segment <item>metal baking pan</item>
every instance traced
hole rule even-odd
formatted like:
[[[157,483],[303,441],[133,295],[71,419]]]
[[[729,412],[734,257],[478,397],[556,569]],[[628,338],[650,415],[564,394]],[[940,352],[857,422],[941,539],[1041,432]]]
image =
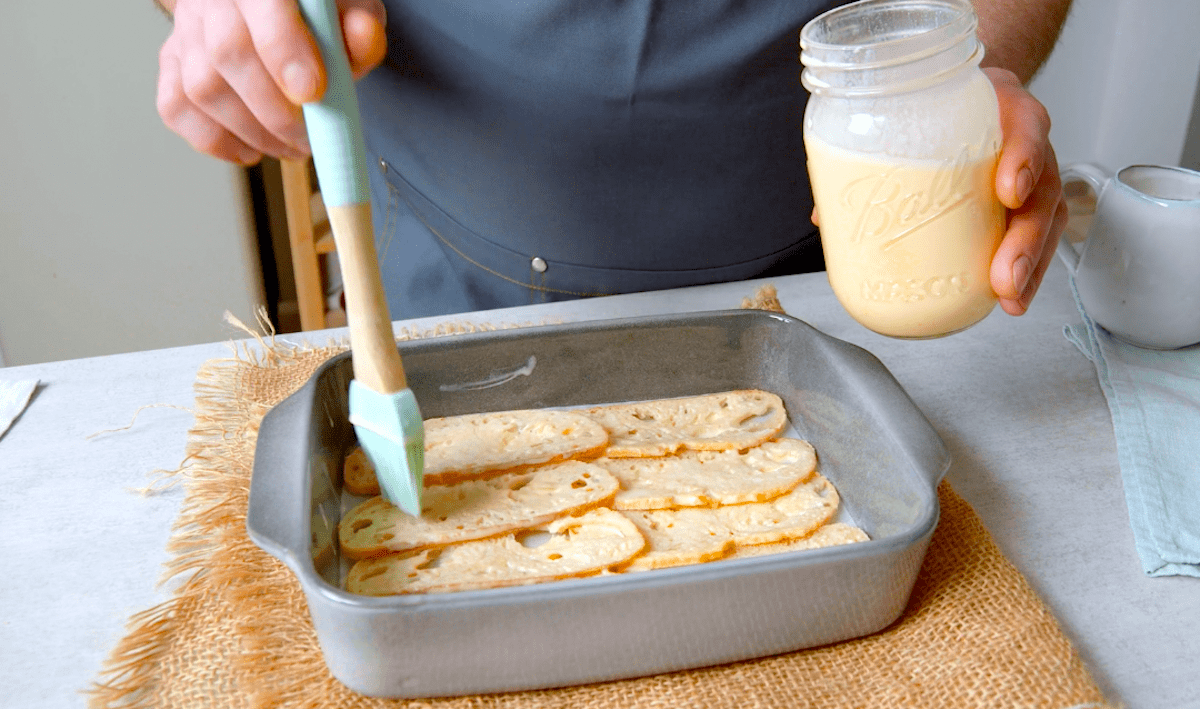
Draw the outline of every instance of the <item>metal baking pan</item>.
[[[904,608],[940,513],[935,488],[949,466],[949,453],[931,425],[883,365],[871,354],[790,317],[762,311],[739,310],[549,326],[428,339],[400,344],[408,379],[426,418],[507,409],[574,406],[672,397],[746,388],[766,389],[783,397],[794,430],[816,447],[821,472],[835,484],[850,515],[872,538],[859,544],[666,569],[493,590],[372,598],[341,591],[335,529],[342,509],[341,462],[356,440],[347,419],[347,387],[352,374],[348,355],[326,362],[305,386],[265,415],[258,438],[247,517],[248,534],[258,545],[287,564],[301,583],[328,668],[345,685],[368,696],[432,697],[556,687],[668,672],[782,653],[867,635],[891,624]]]

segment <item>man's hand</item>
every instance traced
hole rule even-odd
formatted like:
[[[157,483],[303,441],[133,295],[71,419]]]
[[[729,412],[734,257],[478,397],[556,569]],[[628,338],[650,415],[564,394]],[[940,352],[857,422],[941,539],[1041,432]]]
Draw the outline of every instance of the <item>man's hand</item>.
[[[1049,140],[1050,118],[1041,103],[1025,90],[1017,76],[1008,70],[989,68],[984,70],[994,86],[999,103],[1003,140],[995,183],[996,194],[1009,211],[1006,234],[992,262],[990,280],[1002,308],[1011,315],[1021,315],[1027,310],[1054,255],[1058,240],[1067,223],[1068,211],[1063,195],[1056,156]]]
[[[174,28],[160,50],[157,108],[165,124],[200,152],[243,165],[255,164],[264,154],[293,159],[307,157],[309,150],[300,104],[321,98],[326,79],[317,46],[302,18],[294,0],[177,0],[173,5]],[[358,79],[379,64],[386,54],[385,11],[380,0],[337,0],[351,69]]]

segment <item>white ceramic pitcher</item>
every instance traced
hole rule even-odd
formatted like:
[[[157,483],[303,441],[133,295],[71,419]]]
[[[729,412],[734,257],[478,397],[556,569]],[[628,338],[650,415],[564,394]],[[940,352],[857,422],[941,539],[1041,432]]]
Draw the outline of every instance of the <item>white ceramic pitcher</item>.
[[[1200,343],[1200,172],[1174,167],[1143,165],[1128,166],[1112,176],[1092,164],[1075,164],[1062,171],[1063,185],[1082,180],[1097,194],[1097,208],[1080,253],[1064,236],[1058,246],[1058,254],[1074,274],[1081,303],[1089,316],[1116,337],[1144,348],[1173,349]]]

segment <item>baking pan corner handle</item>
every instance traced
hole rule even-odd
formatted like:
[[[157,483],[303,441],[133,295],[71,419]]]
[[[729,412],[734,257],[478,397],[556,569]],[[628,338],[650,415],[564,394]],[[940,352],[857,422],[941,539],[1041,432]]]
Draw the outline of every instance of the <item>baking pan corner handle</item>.
[[[294,563],[309,551],[308,513],[308,484],[306,480],[308,452],[305,444],[311,419],[307,414],[313,393],[306,387],[277,405],[266,414],[262,421],[257,439],[251,479],[246,525],[248,535],[256,544],[294,569]]]

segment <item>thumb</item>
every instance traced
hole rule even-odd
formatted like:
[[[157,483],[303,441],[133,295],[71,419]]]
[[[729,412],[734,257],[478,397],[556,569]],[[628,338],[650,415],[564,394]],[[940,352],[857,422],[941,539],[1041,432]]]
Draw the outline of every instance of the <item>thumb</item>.
[[[355,79],[362,78],[382,61],[386,53],[386,12],[381,0],[338,0],[338,8],[351,69]]]

